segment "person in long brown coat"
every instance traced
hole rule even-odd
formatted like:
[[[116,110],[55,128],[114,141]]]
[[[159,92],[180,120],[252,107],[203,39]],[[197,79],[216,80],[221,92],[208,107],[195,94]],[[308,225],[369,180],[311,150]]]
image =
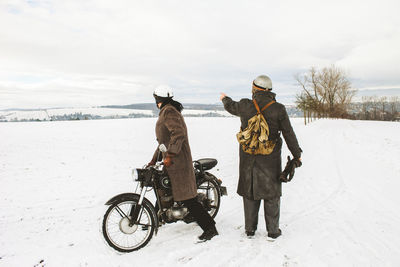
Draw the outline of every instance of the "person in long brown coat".
[[[218,234],[215,226],[215,222],[205,209],[197,200],[197,189],[190,148],[188,139],[187,128],[183,117],[181,113],[183,106],[178,102],[173,100],[173,93],[170,87],[158,87],[154,93],[157,106],[160,110],[159,117],[157,121],[155,130],[158,143],[163,144],[167,147],[167,151],[163,157],[163,161],[171,182],[174,201],[182,201],[188,209],[190,213],[204,232],[199,237],[200,240],[209,240]],[[149,164],[155,164],[157,157],[160,154],[157,148],[152,160]]]
[[[246,153],[240,148],[239,156],[240,160],[239,167],[239,179],[237,193],[243,197],[245,221],[245,229],[247,236],[254,236],[258,222],[258,214],[261,200],[264,200],[264,215],[268,233],[268,237],[275,239],[281,235],[281,229],[279,228],[280,206],[280,198],[282,194],[282,186],[279,177],[282,170],[281,161],[282,133],[287,145],[293,156],[297,166],[301,166],[301,149],[295,134],[292,128],[285,106],[275,101],[275,93],[272,92],[272,83],[269,77],[265,75],[260,75],[253,81],[252,88],[252,99],[256,101],[260,109],[268,104],[272,104],[261,113],[266,120],[270,129],[269,139],[276,144],[271,154],[267,155],[254,155]],[[254,116],[257,112],[256,108],[252,100],[245,98],[237,102],[222,93],[220,99],[222,100],[225,110],[234,115],[240,117],[242,131],[248,126],[248,120]]]

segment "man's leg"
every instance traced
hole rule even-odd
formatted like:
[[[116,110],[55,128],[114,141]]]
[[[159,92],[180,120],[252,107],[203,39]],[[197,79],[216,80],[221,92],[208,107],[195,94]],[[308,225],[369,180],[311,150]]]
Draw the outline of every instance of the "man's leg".
[[[194,217],[199,226],[203,229],[204,232],[198,238],[199,240],[204,241],[211,240],[214,236],[218,235],[218,232],[215,226],[215,222],[213,219],[200,203],[197,200],[197,198],[193,198],[188,200],[183,201],[189,210],[190,214]]]
[[[248,231],[254,231],[257,229],[258,219],[258,213],[260,205],[261,200],[251,200],[244,197],[243,198],[244,207],[245,223],[245,230]]]
[[[280,209],[280,196],[279,198],[271,199],[267,200],[266,198],[264,201],[264,213],[267,230],[270,235],[275,235],[279,233],[280,233],[279,225]]]
[[[204,231],[205,231],[211,228],[215,227],[215,222],[213,219],[204,208],[197,200],[196,198],[192,198],[184,201],[183,202],[189,210],[190,214],[194,217],[195,220],[202,229]]]

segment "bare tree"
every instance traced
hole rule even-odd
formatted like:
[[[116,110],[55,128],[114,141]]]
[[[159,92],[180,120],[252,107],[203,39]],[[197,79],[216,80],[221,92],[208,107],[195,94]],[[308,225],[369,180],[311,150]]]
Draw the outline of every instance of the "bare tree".
[[[385,115],[385,107],[387,103],[387,98],[386,96],[382,96],[379,98],[380,110],[380,118],[381,120],[385,120],[386,116]]]
[[[373,111],[372,118],[373,120],[377,120],[378,118],[378,113],[377,113],[379,106],[379,99],[376,95],[370,97],[371,106]]]
[[[362,115],[361,119],[367,120],[370,119],[369,112],[369,108],[370,110],[371,104],[370,97],[368,96],[363,96],[362,99]]]
[[[343,117],[347,116],[349,104],[357,91],[351,88],[351,84],[347,77],[346,73],[341,69],[333,65],[318,71],[314,66],[306,74],[300,75],[296,75],[295,78],[297,82],[302,88],[302,92],[299,96],[298,94],[296,103],[302,108],[306,108],[305,113],[315,114],[319,119],[321,116],[338,117]]]
[[[400,104],[400,98],[397,96],[392,96],[391,98],[390,96],[389,102],[390,114],[390,118],[391,120],[395,120],[397,116],[398,111],[397,109]]]
[[[316,113],[320,117],[322,110],[322,100],[319,93],[320,90],[319,85],[319,79],[317,70],[313,66],[307,75],[295,75],[295,79],[302,88],[302,95],[297,96],[297,100],[305,104],[303,106],[307,106],[307,110]]]
[[[303,92],[301,94],[297,95],[296,96],[296,103],[298,108],[303,111],[304,117],[304,124],[306,125],[310,120],[310,111],[313,110],[314,102],[313,98],[309,95]]]

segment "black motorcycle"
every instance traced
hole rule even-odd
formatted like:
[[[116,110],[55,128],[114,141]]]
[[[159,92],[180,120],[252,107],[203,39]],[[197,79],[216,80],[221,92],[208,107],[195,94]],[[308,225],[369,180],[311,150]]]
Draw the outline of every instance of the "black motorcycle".
[[[155,232],[157,235],[158,228],[165,223],[172,223],[182,220],[187,223],[191,223],[195,220],[182,202],[176,202],[173,198],[170,180],[161,162],[157,162],[155,166],[147,166],[141,169],[134,169],[132,172],[133,180],[138,182],[135,193],[126,193],[120,194],[110,199],[106,204],[110,206],[107,210],[104,216],[102,229],[104,237],[108,244],[116,250],[122,252],[131,252],[139,249],[145,246],[150,240]],[[213,218],[217,215],[220,205],[220,197],[227,194],[226,187],[222,186],[222,181],[207,171],[213,168],[217,163],[216,159],[207,158],[194,161],[194,168],[198,192],[197,199],[204,207]],[[146,192],[153,190],[156,198],[154,206],[145,196]]]

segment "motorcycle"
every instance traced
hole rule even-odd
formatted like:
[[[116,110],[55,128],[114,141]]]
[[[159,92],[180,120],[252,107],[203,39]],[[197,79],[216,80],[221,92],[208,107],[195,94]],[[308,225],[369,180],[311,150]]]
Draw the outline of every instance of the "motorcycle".
[[[103,235],[107,243],[116,250],[122,252],[130,252],[138,250],[147,245],[153,236],[162,225],[182,221],[186,223],[192,223],[194,219],[189,212],[187,207],[181,202],[177,202],[173,199],[170,179],[161,161],[154,165],[132,170],[133,181],[137,182],[135,193],[124,193],[113,197],[104,204],[109,206],[104,216],[102,227]],[[197,199],[207,211],[213,219],[219,211],[221,197],[228,194],[225,186],[222,186],[222,181],[207,171],[217,166],[217,160],[210,158],[203,158],[193,162],[197,188]],[[155,194],[155,204],[145,197],[146,193],[153,190]],[[163,144],[159,146],[159,151],[166,152],[166,148]]]

